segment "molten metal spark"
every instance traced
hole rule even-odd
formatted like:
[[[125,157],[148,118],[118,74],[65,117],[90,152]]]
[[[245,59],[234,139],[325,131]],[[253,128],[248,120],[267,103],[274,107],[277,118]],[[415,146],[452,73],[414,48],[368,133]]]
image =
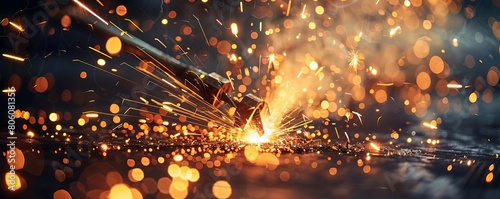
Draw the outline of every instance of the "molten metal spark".
[[[376,143],[371,142],[370,145],[371,146],[375,149],[375,150],[380,151],[380,147],[375,144]]]
[[[236,35],[234,36],[237,37],[238,37],[238,27],[236,23],[232,23],[230,27],[231,27],[232,34]]]
[[[423,126],[427,127],[431,129],[437,129],[437,126],[431,124],[426,122],[425,123],[424,121]]]
[[[99,114],[95,113],[89,113],[85,115],[86,117],[91,118],[95,118],[99,117]]]
[[[9,58],[14,60],[23,62],[25,59],[26,58],[22,58],[14,55],[6,54],[2,54],[3,57]]]
[[[390,30],[390,36],[389,34],[390,38],[393,38],[394,37],[397,32],[398,34],[398,31],[401,31],[401,27],[399,26],[396,27]]]
[[[14,23],[15,22],[10,22],[9,20],[9,24],[13,26],[15,28],[22,32],[25,30],[19,25]]]
[[[90,13],[105,24],[108,25],[108,22],[107,22],[98,15],[91,10],[85,5],[78,0],[72,0],[85,10]]]
[[[451,84],[447,84],[447,88],[459,89],[463,88],[463,86],[459,84],[455,84],[449,83]]]
[[[350,59],[349,66],[353,68],[356,72],[357,70],[358,65],[359,67],[359,54],[355,51],[354,50],[349,52]]]

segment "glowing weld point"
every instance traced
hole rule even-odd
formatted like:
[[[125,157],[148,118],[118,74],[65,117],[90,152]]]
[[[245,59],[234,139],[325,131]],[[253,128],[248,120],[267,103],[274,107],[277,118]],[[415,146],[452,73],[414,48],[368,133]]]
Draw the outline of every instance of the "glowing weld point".
[[[104,24],[109,25],[108,22],[107,22],[98,15],[91,10],[86,6],[84,4],[77,0],[72,0],[85,10],[90,13],[104,23]]]

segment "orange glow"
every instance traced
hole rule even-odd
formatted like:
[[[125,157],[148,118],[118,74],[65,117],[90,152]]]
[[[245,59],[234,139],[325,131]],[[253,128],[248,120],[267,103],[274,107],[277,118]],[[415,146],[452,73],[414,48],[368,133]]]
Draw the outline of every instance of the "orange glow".
[[[70,27],[72,22],[70,16],[66,15],[64,15],[61,19],[61,24],[64,28],[68,28]]]
[[[178,154],[173,157],[174,161],[179,162],[183,160],[183,156],[179,154]]]
[[[170,187],[172,182],[170,178],[164,177],[163,177],[159,179],[157,185],[159,187],[157,187],[160,192],[164,194],[169,194],[169,187]]]
[[[187,185],[187,181],[186,184],[182,184],[182,182],[180,182],[177,180],[181,178],[174,178],[173,182],[172,183],[169,188],[169,193],[171,197],[175,199],[179,198],[186,198],[188,194]],[[178,189],[176,188],[180,188],[180,190]]]
[[[9,21],[8,23],[15,28],[21,32],[25,31],[24,30],[21,26],[13,22]]]
[[[110,191],[109,194],[108,198],[111,199],[132,199],[134,198],[132,192],[128,186],[124,184],[117,184],[113,186]]]
[[[111,55],[116,55],[120,52],[122,47],[122,43],[118,36],[114,36],[110,38],[109,38],[106,43],[106,47],[105,45],[107,52]]]
[[[379,103],[383,103],[387,101],[387,94],[385,90],[377,90],[375,93],[375,100]]]
[[[180,176],[180,169],[179,165],[175,164],[170,164],[167,170],[167,171],[170,176],[174,178]]]
[[[50,113],[49,116],[49,120],[53,122],[55,122],[59,120],[59,115],[56,113]]]
[[[371,146],[376,150],[379,151],[380,150],[380,146],[379,148],[375,143],[371,142],[370,145]]]
[[[276,169],[277,168],[279,164],[279,160],[274,154],[270,153],[262,153],[261,155],[260,153],[255,162],[258,165],[265,166],[267,169],[272,170]]]
[[[213,186],[212,191],[215,197],[220,199],[224,198],[228,198],[230,197],[232,193],[232,189],[230,185],[227,181],[223,180],[220,180],[213,184]]]
[[[417,58],[423,58],[427,57],[430,51],[430,48],[428,43],[422,39],[419,39],[414,45],[413,49],[414,53]]]
[[[56,199],[72,199],[71,195],[66,190],[62,189],[59,190],[58,189],[55,193],[54,191],[53,198]]]
[[[492,182],[492,181],[494,177],[493,172],[489,172],[486,177],[485,181],[488,183]]]
[[[436,74],[443,72],[444,68],[444,62],[441,58],[437,56],[433,56],[430,60],[429,62],[429,66],[431,71]]]
[[[500,77],[500,72],[498,68],[494,66],[490,68],[487,74],[486,79],[489,85],[494,86],[496,86],[498,84]]]
[[[35,135],[32,131],[28,131],[27,134],[27,135],[29,138],[33,138]]]
[[[437,129],[437,127],[435,125],[425,122],[424,121],[423,126],[433,129]]]
[[[91,10],[85,5],[78,0],[72,0],[85,10],[90,13],[101,21],[105,24],[108,25],[108,22],[107,22],[98,15]]]
[[[38,93],[42,93],[46,91],[47,91],[49,84],[48,86],[48,82],[47,78],[43,77],[40,77],[36,78],[34,87],[35,91],[40,92]]]
[[[424,72],[420,72],[417,76],[416,78],[416,82],[419,88],[423,90],[425,90],[429,88],[431,84],[431,79],[428,73]]]
[[[119,5],[118,7],[117,5],[116,11],[117,15],[121,16],[125,16],[123,15],[127,14],[127,8],[123,5]]]
[[[189,182],[186,180],[182,178],[178,177],[174,177],[172,180],[172,182],[171,186],[175,188],[175,189],[179,191],[186,190],[188,188]]]
[[[89,113],[85,115],[86,117],[91,118],[95,118],[99,117],[99,114],[95,113]]]
[[[144,172],[139,168],[134,168],[129,171],[129,179],[133,182],[138,182],[143,180],[144,178]]]
[[[255,161],[259,155],[259,152],[256,146],[250,145],[246,145],[244,149],[244,155],[249,162],[255,162]]]
[[[236,23],[231,23],[231,28],[232,34],[234,34],[237,38],[238,36],[238,27]]]
[[[141,160],[141,164],[144,166],[148,166],[150,163],[150,161],[148,157],[142,157]]]
[[[447,84],[447,88],[460,89],[464,86],[460,85],[461,84],[455,84],[449,83],[451,84]]]
[[[87,78],[87,73],[84,71],[83,70],[80,74],[80,78],[83,79]]]
[[[337,174],[337,168],[333,167],[332,166],[329,170],[329,174],[333,176]]]

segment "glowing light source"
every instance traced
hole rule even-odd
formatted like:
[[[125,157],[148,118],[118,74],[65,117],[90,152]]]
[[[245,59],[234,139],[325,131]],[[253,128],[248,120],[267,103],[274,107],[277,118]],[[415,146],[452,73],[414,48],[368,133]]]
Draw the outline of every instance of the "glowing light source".
[[[109,23],[107,22],[98,15],[91,10],[85,5],[78,0],[72,0],[85,10],[90,13],[105,24],[108,25]]]
[[[175,160],[173,161],[180,162],[183,160],[183,156],[179,154],[175,155],[173,159]]]
[[[375,150],[379,151],[380,149],[381,148],[374,143],[372,142],[371,141],[370,146],[372,146]]]
[[[86,117],[91,118],[95,118],[99,117],[99,114],[95,113],[89,113],[85,115]]]
[[[1,91],[4,93],[13,93],[17,91],[14,89],[8,88],[10,89],[5,89]]]
[[[234,34],[237,38],[238,36],[238,27],[236,23],[232,23],[231,26],[231,30],[233,35]]]
[[[424,121],[423,126],[433,129],[437,129],[437,125],[436,127],[435,125],[425,122]]]
[[[226,181],[224,180],[220,180],[215,183],[214,184],[212,190],[213,193],[216,198],[228,198],[230,197],[232,193],[232,189],[230,184]]]
[[[22,32],[25,30],[20,26],[21,25],[16,24],[13,22],[9,21],[8,23],[15,28]]]
[[[18,175],[14,173],[10,173],[8,171],[5,175],[5,182],[8,186],[13,188],[13,190],[17,190],[21,188],[22,185],[20,179]]]
[[[133,195],[131,190],[127,185],[123,184],[117,184],[113,186],[110,191],[109,194],[108,198],[113,199],[133,199]]]
[[[356,51],[352,50],[354,51],[350,51],[349,54],[350,58],[349,65],[351,67],[356,71],[357,71],[357,68],[359,64],[359,55]]]
[[[104,66],[106,63],[107,62],[103,59],[99,59],[98,58],[97,63],[99,66]]]
[[[2,54],[2,56],[7,58],[22,62],[26,59],[25,58],[19,57],[14,55],[6,54]]]
[[[121,50],[122,46],[122,43],[118,36],[114,36],[110,38],[109,38],[106,43],[106,50],[107,50],[109,54],[114,55],[118,54]]]
[[[447,88],[459,89],[463,88],[463,86],[459,84],[455,84],[449,83],[451,84],[447,84]]]
[[[390,30],[389,34],[390,38],[393,38],[394,37],[397,32],[398,34],[398,31],[401,31],[401,27],[399,26],[396,27]]]
[[[35,135],[32,131],[28,131],[27,134],[27,135],[29,138],[33,138]]]

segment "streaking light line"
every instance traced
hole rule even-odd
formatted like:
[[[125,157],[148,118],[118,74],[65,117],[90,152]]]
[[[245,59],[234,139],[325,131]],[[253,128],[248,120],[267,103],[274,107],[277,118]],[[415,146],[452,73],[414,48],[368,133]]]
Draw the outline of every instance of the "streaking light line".
[[[108,22],[107,22],[98,15],[91,10],[85,5],[79,1],[77,0],[72,0],[76,3],[81,7],[86,10],[86,11],[90,13],[104,23],[104,24],[109,25]]]
[[[26,58],[19,57],[14,55],[6,54],[2,54],[2,56],[8,58],[19,61],[23,62],[25,59]]]

